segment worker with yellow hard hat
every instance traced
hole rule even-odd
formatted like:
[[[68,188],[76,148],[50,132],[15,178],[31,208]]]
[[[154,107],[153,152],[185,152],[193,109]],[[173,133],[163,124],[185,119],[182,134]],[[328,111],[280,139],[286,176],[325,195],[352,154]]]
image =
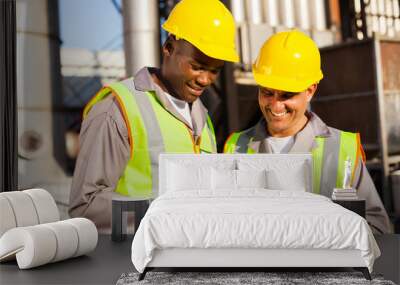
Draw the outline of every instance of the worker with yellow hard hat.
[[[162,48],[163,60],[160,69],[144,67],[134,77],[103,87],[84,109],[84,117],[80,137],[80,151],[77,161],[71,189],[69,214],[73,217],[84,216],[94,221],[100,232],[110,231],[111,213],[111,196],[114,191],[120,195],[141,199],[152,198],[158,190],[158,157],[160,153],[213,153],[217,151],[213,126],[206,109],[198,98],[202,95],[203,91],[215,81],[225,61],[237,62],[239,58],[235,48],[235,25],[233,17],[227,8],[219,0],[182,0],[172,10],[163,27],[169,34]]]
[[[364,163],[364,153],[361,146],[359,134],[342,131],[328,126],[314,113],[308,110],[309,104],[315,94],[319,82],[323,77],[319,49],[312,39],[298,30],[291,30],[274,34],[264,43],[252,68],[255,81],[259,85],[258,101],[263,117],[256,125],[246,130],[231,134],[225,143],[224,152],[229,153],[298,153],[311,152],[313,157],[313,192],[319,194],[331,197],[334,188],[342,188],[345,180],[345,187],[356,188],[358,197],[366,200],[366,218],[375,233],[386,233],[391,231],[390,221]],[[280,186],[285,189],[284,185]]]

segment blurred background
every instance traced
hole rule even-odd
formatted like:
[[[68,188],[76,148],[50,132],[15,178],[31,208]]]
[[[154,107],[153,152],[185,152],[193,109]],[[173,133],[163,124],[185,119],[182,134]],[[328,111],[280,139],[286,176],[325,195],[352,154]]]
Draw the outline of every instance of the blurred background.
[[[240,51],[241,61],[237,64],[226,64],[216,84],[202,96],[202,101],[209,110],[215,126],[220,151],[224,141],[231,132],[245,129],[256,123],[261,116],[257,101],[257,88],[251,73],[251,66],[263,42],[273,33],[296,27],[311,36],[320,47],[324,77],[310,107],[329,125],[347,131],[360,132],[362,141],[367,157],[367,165],[386,208],[396,226],[396,232],[400,232],[400,14],[400,0],[232,0],[223,2],[232,11],[237,25],[237,46]],[[76,158],[79,152],[79,134],[83,108],[90,98],[105,84],[131,76],[143,66],[159,66],[161,45],[167,36],[160,27],[177,0],[2,0],[12,2],[16,13],[15,26],[7,26],[16,31],[15,79],[16,83],[16,114],[2,113],[9,120],[16,118],[11,126],[17,146],[14,150],[10,145],[3,157],[13,151],[17,152],[17,161],[9,167],[17,167],[18,176],[8,183],[2,182],[3,187],[23,189],[37,187],[45,188],[52,193],[59,206],[62,218],[66,218],[71,181]],[[7,84],[1,84],[0,88],[7,89]]]

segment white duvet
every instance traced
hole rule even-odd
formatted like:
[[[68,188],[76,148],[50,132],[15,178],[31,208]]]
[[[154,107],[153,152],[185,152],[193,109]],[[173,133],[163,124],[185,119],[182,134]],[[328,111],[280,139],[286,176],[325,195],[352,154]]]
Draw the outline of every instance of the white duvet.
[[[154,249],[175,248],[271,248],[278,249],[283,248],[296,249],[359,249],[363,258],[371,273],[374,261],[380,254],[379,248],[365,219],[354,213],[332,202],[326,197],[305,192],[285,191],[275,191],[259,189],[247,189],[249,190],[208,192],[191,191],[173,192],[167,193],[154,200],[139,227],[132,244],[132,261],[137,271],[142,272],[148,263],[152,260]]]

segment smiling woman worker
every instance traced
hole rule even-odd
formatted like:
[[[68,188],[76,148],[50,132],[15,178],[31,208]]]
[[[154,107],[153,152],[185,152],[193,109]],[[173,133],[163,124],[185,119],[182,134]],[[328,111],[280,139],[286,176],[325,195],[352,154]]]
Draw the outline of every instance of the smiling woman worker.
[[[311,152],[314,160],[314,192],[330,197],[334,188],[342,185],[345,161],[351,159],[352,171],[352,186],[357,189],[358,197],[366,200],[366,218],[374,232],[386,233],[391,231],[389,219],[363,161],[363,153],[358,134],[346,132],[329,127],[314,113],[306,110],[316,91],[318,83],[323,77],[320,67],[320,54],[317,46],[307,35],[295,30],[275,34],[264,43],[253,66],[253,74],[259,87],[258,99],[263,118],[253,127],[241,132],[233,133],[226,141],[224,152],[229,153],[286,153]]]
[[[216,152],[215,138],[212,124],[206,109],[198,99],[206,88],[214,82],[225,61],[238,62],[238,56],[235,49],[235,25],[233,17],[223,4],[217,0],[182,0],[173,9],[163,27],[170,34],[162,47],[163,62],[160,69],[144,67],[132,78],[106,86],[89,102],[84,111],[84,118],[80,135],[80,151],[77,161],[71,189],[69,214],[73,217],[83,216],[92,220],[101,232],[109,232],[111,221],[111,197],[113,191],[125,196],[145,198],[151,197],[153,193],[158,187],[158,155],[165,152],[182,153]]]

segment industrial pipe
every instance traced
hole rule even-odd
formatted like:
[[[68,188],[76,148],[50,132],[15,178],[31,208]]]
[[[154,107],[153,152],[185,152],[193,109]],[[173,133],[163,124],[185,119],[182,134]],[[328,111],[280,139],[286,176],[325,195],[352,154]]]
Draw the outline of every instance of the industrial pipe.
[[[327,26],[326,20],[325,1],[323,0],[313,0],[311,1],[312,15],[312,26],[315,30],[320,31],[322,31],[326,30]]]
[[[123,0],[123,16],[124,38],[124,46],[126,61],[126,69],[127,75],[133,75],[142,67],[147,66],[158,67],[160,62],[160,51],[159,28],[158,5],[158,0]]]
[[[279,25],[279,17],[278,0],[263,0],[263,6],[265,21],[265,23],[271,26],[271,27],[275,27]]]
[[[262,4],[261,0],[247,0],[246,2],[245,0],[246,6],[246,7],[248,22],[252,24],[260,24],[263,22],[262,13]]]
[[[236,23],[240,24],[244,22],[245,22],[246,18],[245,17],[245,11],[244,0],[231,0],[231,10]]]
[[[280,7],[279,11],[280,9],[281,24],[286,27],[289,28],[291,28],[295,26],[295,22],[294,5],[293,0],[281,0],[280,2],[279,0]]]
[[[309,0],[294,0],[295,9],[296,15],[296,21],[297,25],[296,26],[304,30],[309,30],[310,28],[310,23],[309,4]]]

